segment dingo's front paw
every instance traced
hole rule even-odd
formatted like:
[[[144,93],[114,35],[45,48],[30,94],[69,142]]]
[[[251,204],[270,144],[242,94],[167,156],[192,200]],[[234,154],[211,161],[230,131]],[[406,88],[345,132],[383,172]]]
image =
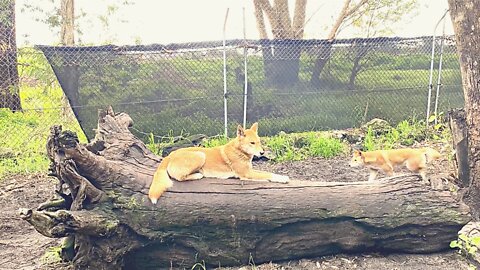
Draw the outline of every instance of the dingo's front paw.
[[[288,183],[290,180],[291,179],[287,176],[275,174],[273,174],[273,176],[271,180],[269,181],[273,182],[284,183]]]

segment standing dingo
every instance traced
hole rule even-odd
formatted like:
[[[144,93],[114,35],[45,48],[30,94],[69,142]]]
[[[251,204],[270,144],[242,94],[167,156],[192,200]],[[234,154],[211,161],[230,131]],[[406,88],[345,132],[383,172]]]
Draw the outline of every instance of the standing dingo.
[[[382,171],[390,176],[393,175],[393,170],[394,166],[404,164],[411,171],[419,174],[424,182],[428,183],[428,180],[426,176],[426,164],[432,160],[440,158],[442,154],[431,148],[420,148],[418,149],[407,148],[403,149],[380,150],[363,152],[358,150],[354,151],[350,164],[351,167],[367,166],[370,171],[369,181],[373,181],[376,177],[379,171]]]

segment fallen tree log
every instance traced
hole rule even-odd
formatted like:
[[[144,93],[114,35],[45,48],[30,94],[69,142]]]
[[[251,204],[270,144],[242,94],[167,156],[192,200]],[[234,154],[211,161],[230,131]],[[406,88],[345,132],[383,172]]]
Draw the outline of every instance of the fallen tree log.
[[[344,183],[334,182],[292,181],[288,184],[211,179],[175,183],[172,189],[163,195],[157,205],[152,205],[146,196],[153,173],[161,158],[151,153],[142,142],[133,136],[127,128],[133,123],[127,114],[116,114],[110,109],[100,112],[95,140],[87,145],[79,144],[75,134],[54,126],[46,146],[52,163],[51,174],[60,180],[56,192],[62,199],[40,205],[40,209],[20,209],[20,215],[41,233],[49,237],[68,237],[62,254],[73,254],[71,258],[76,268],[119,269],[153,269],[172,267],[190,267],[196,262],[203,260],[207,265],[221,266],[246,264],[251,258],[257,263],[301,258],[346,252],[393,252],[424,253],[437,252],[449,249],[449,242],[456,238],[458,230],[470,220],[468,208],[454,199],[448,191],[433,190],[422,184],[417,175],[395,177],[385,181]]]

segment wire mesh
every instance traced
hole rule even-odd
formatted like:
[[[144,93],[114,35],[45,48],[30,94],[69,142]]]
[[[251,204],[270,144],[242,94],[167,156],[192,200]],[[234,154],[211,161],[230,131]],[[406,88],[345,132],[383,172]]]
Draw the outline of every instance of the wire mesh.
[[[220,42],[202,42],[162,45],[114,46],[40,46],[17,49],[11,37],[1,40],[4,49],[0,51],[0,74],[2,81],[0,92],[0,122],[3,135],[0,141],[0,155],[3,163],[10,162],[14,166],[19,164],[18,159],[25,158],[32,164],[45,157],[45,142],[51,125],[59,124],[78,133],[82,141],[92,140],[97,121],[97,111],[111,105],[115,112],[127,112],[134,121],[132,132],[147,142],[165,137],[189,134],[219,135],[224,133],[224,101],[228,103],[228,130],[233,136],[236,125],[243,122],[245,99],[248,125],[259,121],[261,135],[274,135],[281,131],[294,132],[356,127],[373,118],[382,118],[394,124],[402,120],[416,116],[423,119],[426,111],[431,56],[432,36],[409,38],[366,38],[326,40],[283,39],[239,40],[228,40],[225,47]],[[444,42],[439,111],[443,112],[450,108],[464,106],[460,71],[453,37],[445,37]],[[0,24],[1,37],[14,35],[7,24]],[[224,95],[223,56],[224,49],[226,57],[226,76],[227,94]],[[434,57],[434,83],[438,75],[439,54]],[[442,38],[436,38],[436,47],[441,44]],[[247,88],[247,99],[243,94]]]
[[[233,126],[242,122],[244,107],[244,90],[247,83],[247,123],[260,122],[264,133],[270,135],[283,131],[290,132],[345,128],[357,126],[373,118],[382,118],[393,123],[415,116],[424,115],[426,108],[430,59],[431,37],[413,38],[383,38],[336,40],[332,42],[321,40],[233,40],[227,41],[226,54],[228,121]],[[92,139],[97,117],[97,110],[111,104],[115,110],[129,113],[133,118],[137,135],[153,134],[159,136],[201,133],[208,135],[221,134],[223,129],[223,48],[220,42],[141,46],[50,47],[45,45],[37,47],[44,53],[69,101],[76,116],[87,138]],[[449,38],[444,50],[440,110],[463,105],[460,74],[454,45]],[[247,80],[245,80],[244,50],[247,46]]]

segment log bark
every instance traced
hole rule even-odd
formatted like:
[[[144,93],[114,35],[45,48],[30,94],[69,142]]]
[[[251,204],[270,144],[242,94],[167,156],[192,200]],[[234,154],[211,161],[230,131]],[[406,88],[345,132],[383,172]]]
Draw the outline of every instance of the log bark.
[[[480,11],[478,7],[480,4],[480,0],[448,0],[451,17],[455,34],[457,51],[459,59],[465,101],[466,127],[467,125],[468,140],[469,186],[464,198],[470,207],[475,218],[480,220],[480,64],[478,58],[480,51],[480,32],[479,23]]]
[[[454,109],[448,112],[449,125],[452,136],[452,142],[453,148],[455,152],[455,157],[456,177],[461,183],[462,187],[469,187],[469,174],[468,151],[468,132],[466,122],[465,113],[464,109]]]
[[[398,176],[385,181],[344,183],[334,182],[293,181],[288,184],[242,181],[234,179],[204,179],[196,181],[178,182],[162,197],[157,205],[152,205],[146,197],[153,173],[161,158],[154,155],[137,139],[127,129],[133,123],[127,114],[115,115],[111,109],[99,113],[99,122],[94,142],[87,145],[79,144],[74,133],[62,131],[60,127],[54,127],[47,144],[49,156],[52,161],[51,174],[59,179],[57,192],[65,203],[41,204],[41,209],[21,209],[20,215],[44,235],[51,237],[67,237],[73,256],[73,263],[77,269],[94,268],[100,269],[154,269],[171,267],[190,267],[197,261],[204,261],[206,265],[221,266],[245,264],[252,258],[257,263],[301,258],[346,252],[393,252],[426,253],[448,250],[450,240],[455,239],[459,229],[470,220],[468,208],[445,191],[432,190],[421,183],[418,176]]]

